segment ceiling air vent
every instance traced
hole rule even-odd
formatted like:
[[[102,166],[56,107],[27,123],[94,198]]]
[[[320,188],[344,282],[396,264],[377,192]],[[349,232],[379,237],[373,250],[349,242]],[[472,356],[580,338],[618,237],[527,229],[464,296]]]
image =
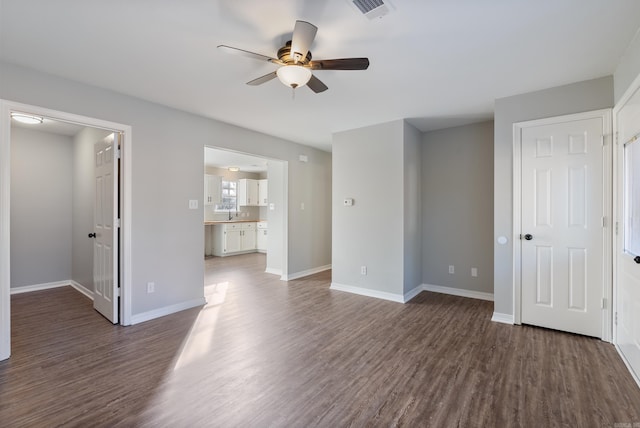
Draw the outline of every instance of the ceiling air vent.
[[[391,9],[388,7],[390,6],[388,1],[385,2],[381,0],[350,0],[350,4],[351,3],[365,16],[371,20],[377,18],[381,18],[389,13]]]

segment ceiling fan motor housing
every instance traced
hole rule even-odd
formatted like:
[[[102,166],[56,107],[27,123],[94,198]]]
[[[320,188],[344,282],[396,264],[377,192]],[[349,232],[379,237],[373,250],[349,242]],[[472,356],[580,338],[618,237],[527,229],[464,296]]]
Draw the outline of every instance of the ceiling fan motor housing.
[[[297,62],[295,57],[291,55],[291,41],[288,41],[283,47],[279,49],[277,55],[278,55],[278,59],[286,64],[294,64],[303,65],[303,66],[307,64],[311,61],[312,57],[311,51],[308,51],[306,57],[301,58],[299,53],[298,55]]]

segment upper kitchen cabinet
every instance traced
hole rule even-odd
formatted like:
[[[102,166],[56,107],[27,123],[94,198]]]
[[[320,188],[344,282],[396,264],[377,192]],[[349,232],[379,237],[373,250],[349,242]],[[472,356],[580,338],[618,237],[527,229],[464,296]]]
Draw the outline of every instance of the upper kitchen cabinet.
[[[266,179],[257,180],[253,179],[240,179],[238,183],[238,206],[267,206],[268,198],[268,180]]]
[[[267,206],[268,204],[268,180],[266,179],[262,179],[258,180],[258,205],[261,206]]]
[[[258,205],[258,180],[252,179],[240,179],[238,183],[238,206],[254,206]]]
[[[221,189],[222,177],[215,175],[205,174],[204,179],[204,206],[212,206],[221,202]]]

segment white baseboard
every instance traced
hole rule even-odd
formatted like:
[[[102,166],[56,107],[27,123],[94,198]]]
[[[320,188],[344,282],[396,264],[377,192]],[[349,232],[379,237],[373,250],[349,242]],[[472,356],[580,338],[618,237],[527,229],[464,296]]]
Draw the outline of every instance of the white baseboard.
[[[328,270],[332,268],[331,264],[322,266],[286,275],[282,275],[281,280],[287,281],[297,279],[311,275]]]
[[[94,300],[94,293],[81,284],[73,280],[69,280],[69,285],[87,297],[92,300]]]
[[[506,314],[494,312],[491,321],[501,323],[514,325],[514,316],[510,314]]]
[[[639,388],[640,386],[640,377],[636,375],[631,365],[620,348],[618,344],[614,344],[614,346],[619,355],[620,356],[631,375],[638,385]]]
[[[403,303],[404,303],[408,302],[419,294],[423,291],[423,285],[419,285],[414,288],[408,292],[404,294],[403,299]]]
[[[15,287],[10,288],[10,295],[24,293],[28,292],[39,291],[61,287],[67,286],[71,285],[69,279],[64,281],[59,281],[46,283],[23,286]]]
[[[184,310],[199,306],[203,306],[207,303],[205,297],[200,298],[180,303],[133,315],[131,320],[131,324],[137,324],[174,313]]]
[[[421,288],[425,291],[428,291],[458,296],[477,299],[490,301],[494,301],[494,296],[492,293],[480,292],[471,290],[461,289],[450,287],[441,286],[429,284],[423,284]]]
[[[280,276],[282,276],[282,270],[280,269],[268,268],[268,266],[265,270],[265,273],[272,274]]]
[[[405,299],[404,295],[385,292],[374,290],[332,282],[330,288],[331,290],[335,290],[340,291],[371,297],[401,303],[405,303]]]

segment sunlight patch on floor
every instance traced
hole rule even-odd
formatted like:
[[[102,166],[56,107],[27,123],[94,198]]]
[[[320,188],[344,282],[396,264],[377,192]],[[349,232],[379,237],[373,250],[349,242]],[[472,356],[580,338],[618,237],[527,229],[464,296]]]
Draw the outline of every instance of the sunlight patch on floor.
[[[174,367],[174,371],[189,365],[204,357],[211,349],[215,327],[221,307],[225,300],[229,282],[220,282],[220,283],[207,285],[204,289],[205,297],[207,303],[200,312],[189,333]]]

